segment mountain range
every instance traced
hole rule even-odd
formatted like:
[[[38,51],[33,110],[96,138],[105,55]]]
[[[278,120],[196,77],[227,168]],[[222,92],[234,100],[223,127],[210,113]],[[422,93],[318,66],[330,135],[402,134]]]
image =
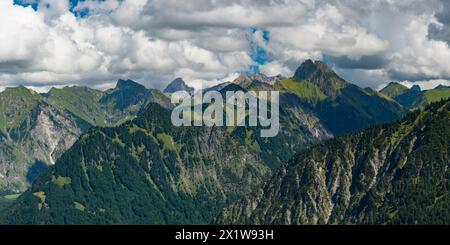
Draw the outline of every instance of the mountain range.
[[[133,118],[150,102],[156,102],[166,107],[171,107],[170,100],[157,90],[148,90],[143,86],[132,81],[119,80],[115,88],[105,91],[96,90],[85,87],[67,87],[59,89],[54,88],[45,94],[39,94],[24,87],[8,88],[0,94],[0,194],[20,193],[26,190],[37,175],[51,165],[68,149],[72,146],[81,134],[93,126],[115,126]]]
[[[423,91],[418,85],[414,85],[413,87],[409,88],[399,83],[391,82],[384,88],[380,92],[393,99],[399,103],[406,108],[411,109],[422,108],[431,103],[441,101],[439,100],[450,98],[450,87],[446,86],[440,85],[433,89]]]
[[[174,224],[179,223],[202,224],[211,222],[220,210],[256,191],[297,152],[330,138],[355,132],[372,125],[393,121],[405,115],[408,111],[395,101],[374,90],[360,88],[345,81],[322,62],[308,60],[300,66],[292,78],[273,77],[269,78],[262,75],[243,75],[235,81],[214,87],[221,92],[240,90],[280,90],[280,134],[273,138],[260,138],[258,131],[262,128],[242,127],[200,127],[176,128],[169,123],[171,105],[165,95],[157,91],[147,89],[129,81],[119,81],[116,88],[104,92],[83,88],[52,89],[47,95],[34,95],[48,104],[52,104],[84,123],[85,127],[75,144],[58,158],[55,164],[38,176],[31,187],[4,211],[0,222],[15,224]],[[164,91],[169,94],[181,90],[192,91],[181,79],[177,79]]]

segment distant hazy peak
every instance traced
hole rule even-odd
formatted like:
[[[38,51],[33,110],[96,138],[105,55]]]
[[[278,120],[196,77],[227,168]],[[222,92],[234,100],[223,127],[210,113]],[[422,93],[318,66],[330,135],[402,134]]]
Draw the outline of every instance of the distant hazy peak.
[[[19,98],[24,96],[27,97],[34,97],[38,95],[35,91],[29,89],[24,86],[20,85],[22,86],[12,87],[6,87],[4,91],[0,92],[0,95],[7,96],[14,96]]]
[[[380,90],[381,93],[388,96],[392,98],[394,98],[408,91],[409,89],[409,88],[399,83],[395,82],[390,82],[387,86]]]
[[[140,89],[145,89],[143,90],[147,89],[142,85],[136,82],[129,79],[127,80],[125,80],[119,79],[116,85],[116,89],[131,88]]]
[[[6,87],[4,91],[4,92],[19,91],[29,91],[31,94],[31,90],[30,90],[24,86],[20,85],[21,86],[11,87]]]
[[[450,86],[445,86],[441,84],[439,84],[439,85],[434,88],[434,89],[439,90],[447,89],[450,88]]]
[[[411,87],[411,90],[414,91],[422,91],[419,85],[415,85]]]
[[[273,85],[278,81],[282,80],[284,78],[280,75],[274,76],[273,77],[269,77],[264,74],[260,73],[241,73],[238,78],[236,78],[233,82],[237,84],[245,84],[255,82],[259,82],[268,84]]]
[[[391,82],[386,86],[385,87],[385,88],[393,86],[397,86],[399,87],[408,89],[409,88],[404,85],[400,83],[396,82]]]
[[[164,90],[163,92],[166,93],[174,93],[180,91],[185,91],[191,94],[194,92],[194,88],[188,86],[182,78],[177,78],[171,82]]]

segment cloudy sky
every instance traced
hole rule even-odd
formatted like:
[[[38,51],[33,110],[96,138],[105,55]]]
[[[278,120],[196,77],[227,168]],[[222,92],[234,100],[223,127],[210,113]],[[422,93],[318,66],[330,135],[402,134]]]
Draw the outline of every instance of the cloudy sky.
[[[43,91],[50,86],[83,85],[99,88],[111,87],[118,78],[131,78],[149,87],[161,88],[176,77],[183,77],[190,85],[212,84],[231,79],[241,72],[260,71],[266,74],[291,76],[302,61],[309,58],[322,60],[330,65],[344,78],[361,86],[377,88],[390,81],[399,81],[409,84],[416,82],[425,87],[432,87],[440,83],[449,84],[450,76],[450,0],[332,0],[193,0],[189,1],[165,0],[0,0],[0,87],[23,85]]]

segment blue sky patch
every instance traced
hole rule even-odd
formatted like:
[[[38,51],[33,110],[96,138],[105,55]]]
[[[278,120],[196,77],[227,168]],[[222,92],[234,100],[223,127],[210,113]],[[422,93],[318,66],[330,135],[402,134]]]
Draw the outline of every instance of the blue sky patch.
[[[250,57],[259,65],[250,66],[249,71],[252,72],[260,72],[260,70],[259,66],[271,61],[271,59],[266,50],[262,47],[254,42],[250,42]],[[264,40],[266,43],[270,41],[270,33],[266,30],[261,30],[262,32],[262,36]],[[261,29],[253,28],[251,30],[253,34]]]
[[[78,2],[83,2],[86,0],[70,0],[70,11],[74,13],[75,15],[79,17],[83,17],[87,15],[89,12],[88,8],[82,11],[76,11],[73,9],[77,6]],[[20,0],[14,0],[14,4],[26,7],[30,6],[35,10],[37,10],[40,0],[37,0],[33,2]]]
[[[14,4],[17,5],[23,6],[26,7],[30,6],[35,10],[37,10],[37,4],[38,4],[37,2],[31,3],[24,2],[21,0],[14,0]]]

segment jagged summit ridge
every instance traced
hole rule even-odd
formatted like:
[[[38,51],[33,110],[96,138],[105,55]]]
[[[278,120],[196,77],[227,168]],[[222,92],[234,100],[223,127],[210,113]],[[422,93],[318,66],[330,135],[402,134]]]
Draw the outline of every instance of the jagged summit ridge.
[[[185,91],[191,94],[194,92],[194,88],[188,86],[182,78],[177,78],[171,82],[163,91],[165,93],[173,93],[181,91]]]
[[[145,90],[147,88],[141,84],[129,79],[125,80],[121,79],[119,79],[116,85],[117,90],[118,89],[131,88],[137,89],[141,89]]]
[[[336,91],[349,85],[347,82],[340,77],[322,61],[313,61],[309,59],[304,62],[301,65],[296,71],[294,75],[294,79],[298,81],[307,81],[313,83],[319,87],[326,95],[332,96],[336,96]]]
[[[319,61],[314,61],[310,59],[304,61],[296,71],[293,77],[299,80],[309,80],[314,77],[319,75],[338,76],[338,75],[323,62],[318,60]]]
[[[441,84],[433,89],[425,90],[418,85],[417,84],[409,88],[399,83],[391,82],[384,88],[380,92],[396,101],[403,106],[409,109],[414,109],[420,107],[422,108],[431,103],[439,101],[442,99],[450,98],[450,88],[445,86]]]
[[[283,79],[283,76],[281,75],[274,76],[270,77],[264,74],[260,73],[241,73],[238,78],[236,78],[233,82],[237,84],[250,84],[253,82],[258,82],[273,85],[277,82]]]

